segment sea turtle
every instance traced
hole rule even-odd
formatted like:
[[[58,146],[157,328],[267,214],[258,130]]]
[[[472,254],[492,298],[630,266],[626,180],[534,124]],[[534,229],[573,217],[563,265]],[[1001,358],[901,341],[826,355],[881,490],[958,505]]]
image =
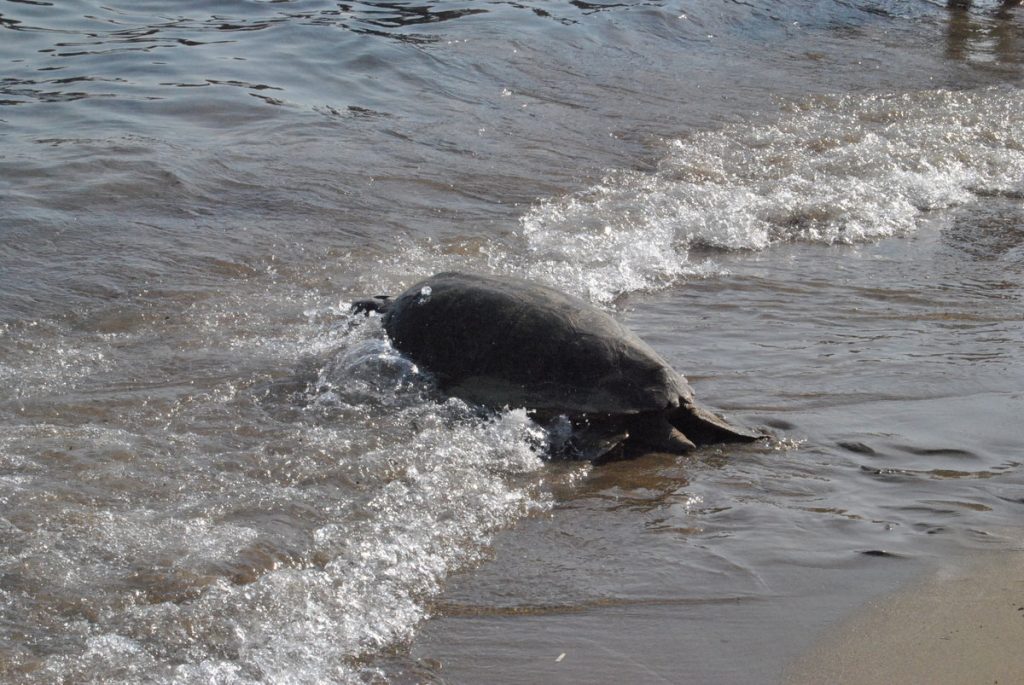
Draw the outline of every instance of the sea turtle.
[[[603,311],[586,302],[552,288],[517,278],[446,272],[421,281],[395,298],[384,296],[353,302],[353,311],[381,313],[384,329],[397,350],[434,375],[442,392],[491,409],[524,408],[540,422],[565,416],[574,430],[565,450],[579,457],[601,460],[655,451],[682,453],[704,443],[757,440],[762,435],[737,427],[698,405],[687,381],[644,341]]]

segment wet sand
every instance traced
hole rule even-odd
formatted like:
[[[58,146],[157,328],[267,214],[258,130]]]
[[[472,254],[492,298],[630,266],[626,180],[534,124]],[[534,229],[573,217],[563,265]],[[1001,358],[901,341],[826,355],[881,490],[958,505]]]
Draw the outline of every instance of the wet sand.
[[[788,668],[784,681],[789,685],[825,683],[852,685],[863,683],[919,683],[940,684],[987,683],[1002,684],[1024,682],[1024,564],[1024,551],[999,554],[956,567],[946,567],[904,590],[872,601],[859,613],[828,631],[820,642]]]

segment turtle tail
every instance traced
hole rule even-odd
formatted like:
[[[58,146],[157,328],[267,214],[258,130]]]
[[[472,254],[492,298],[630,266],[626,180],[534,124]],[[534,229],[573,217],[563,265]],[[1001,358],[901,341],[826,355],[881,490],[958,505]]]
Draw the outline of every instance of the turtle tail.
[[[692,400],[684,397],[681,401],[679,407],[671,410],[668,416],[669,422],[697,445],[727,442],[752,442],[766,436],[755,431],[731,424],[723,418],[702,407]]]
[[[372,312],[383,314],[391,307],[391,296],[385,295],[377,295],[372,298],[357,300],[353,302],[350,308],[350,312],[368,315]]]

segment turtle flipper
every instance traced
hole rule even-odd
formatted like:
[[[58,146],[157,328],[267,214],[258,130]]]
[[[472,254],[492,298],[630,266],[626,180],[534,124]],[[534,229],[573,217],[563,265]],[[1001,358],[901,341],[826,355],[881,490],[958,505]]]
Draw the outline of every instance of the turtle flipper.
[[[623,444],[629,436],[629,432],[622,426],[614,422],[610,424],[594,423],[586,422],[581,425],[575,426],[571,437],[563,449],[564,454],[571,458],[591,461],[597,463],[621,459],[623,452]]]
[[[696,448],[696,446],[685,433],[671,423],[663,412],[645,412],[632,417],[628,423],[630,443],[642,450],[675,454],[684,454]]]
[[[361,313],[367,315],[372,312],[385,313],[391,304],[391,296],[385,295],[377,295],[372,298],[357,300],[352,303],[350,310],[354,313]]]
[[[702,407],[691,399],[681,398],[680,407],[670,410],[668,417],[669,422],[691,440],[698,445],[721,442],[753,442],[766,436],[752,430],[731,424],[723,418]]]

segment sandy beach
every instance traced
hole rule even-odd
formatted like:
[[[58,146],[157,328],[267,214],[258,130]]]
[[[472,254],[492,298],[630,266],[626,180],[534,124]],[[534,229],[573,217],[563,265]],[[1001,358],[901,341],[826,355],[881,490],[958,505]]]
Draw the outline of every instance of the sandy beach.
[[[956,567],[946,567],[896,593],[874,600],[858,614],[827,632],[818,644],[789,667],[783,681],[789,685],[828,683],[845,685],[891,683],[965,684],[970,683],[1009,684],[1024,681],[1024,552],[1011,552],[990,556]]]

